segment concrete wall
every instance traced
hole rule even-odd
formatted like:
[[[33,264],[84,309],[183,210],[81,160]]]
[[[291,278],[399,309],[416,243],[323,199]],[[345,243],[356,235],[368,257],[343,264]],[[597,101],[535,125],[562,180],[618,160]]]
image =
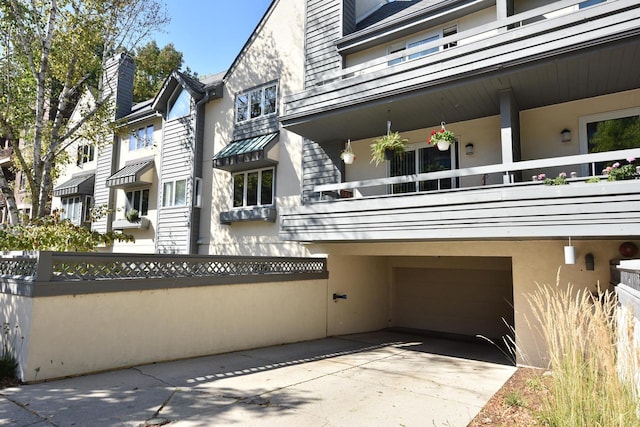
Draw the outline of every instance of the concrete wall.
[[[562,286],[570,282],[576,287],[595,291],[599,287],[608,289],[610,277],[609,261],[619,258],[618,247],[624,240],[572,240],[577,252],[577,263],[573,265],[564,265],[563,247],[568,243],[562,240],[542,241],[497,241],[414,243],[405,242],[391,243],[353,243],[314,245],[309,247],[312,253],[328,253],[330,266],[329,293],[334,290],[348,294],[348,299],[330,306],[328,317],[328,334],[349,333],[375,329],[378,324],[383,325],[381,309],[389,316],[388,326],[393,326],[391,300],[389,296],[384,302],[383,291],[391,292],[393,267],[407,266],[408,259],[421,258],[423,263],[434,257],[449,257],[450,266],[460,262],[461,258],[476,257],[480,265],[487,256],[511,258],[514,308],[514,324],[518,349],[518,365],[546,366],[547,361],[542,342],[532,327],[531,314],[527,295],[534,291],[538,284],[555,285],[557,278]],[[595,271],[586,270],[584,255],[592,253],[595,259]],[[338,266],[338,262],[350,263],[353,258],[360,258],[356,270]],[[358,324],[360,319],[376,319]],[[474,279],[470,276],[469,281],[474,284]],[[377,304],[385,304],[382,308]]]
[[[292,281],[292,282],[222,285],[185,288],[34,298],[12,297],[0,294],[4,307],[15,306],[15,313],[9,318],[20,322],[22,329],[29,327],[28,340],[22,350],[21,357],[25,357],[21,374],[22,381],[37,381],[142,364],[321,338],[326,336],[326,304],[327,280]],[[31,310],[31,324],[26,320]]]

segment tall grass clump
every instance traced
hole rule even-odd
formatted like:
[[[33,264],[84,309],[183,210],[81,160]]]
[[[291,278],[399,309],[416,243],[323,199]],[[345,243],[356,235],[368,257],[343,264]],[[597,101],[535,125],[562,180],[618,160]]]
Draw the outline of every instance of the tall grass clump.
[[[622,355],[618,354],[619,332],[628,337],[633,337],[633,323],[619,321],[617,303],[614,292],[606,291],[593,294],[587,289],[575,290],[571,283],[564,288],[559,287],[559,277],[556,286],[538,286],[537,290],[528,296],[534,319],[545,341],[553,374],[550,390],[545,399],[541,416],[542,422],[547,425],[561,427],[596,426],[639,426],[638,407],[634,395],[633,377],[637,378],[637,371],[622,378],[618,369]]]
[[[9,323],[6,322],[1,325],[2,329],[2,333],[0,335],[2,344],[0,348],[0,379],[11,378],[16,378],[16,369],[18,365],[17,359],[14,353],[16,341],[18,334],[18,327],[17,325],[13,331]]]

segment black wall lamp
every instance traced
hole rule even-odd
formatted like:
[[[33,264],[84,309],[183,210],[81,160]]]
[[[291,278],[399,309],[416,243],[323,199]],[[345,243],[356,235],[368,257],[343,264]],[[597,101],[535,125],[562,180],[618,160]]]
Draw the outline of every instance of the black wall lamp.
[[[585,260],[586,270],[592,271],[595,270],[595,264],[594,255],[591,253],[589,253],[585,255]]]
[[[473,143],[469,143],[465,145],[465,151],[466,155],[473,155],[474,153],[474,145]]]
[[[570,142],[572,138],[571,132],[569,129],[565,128],[561,131],[561,142],[566,143],[566,142]]]

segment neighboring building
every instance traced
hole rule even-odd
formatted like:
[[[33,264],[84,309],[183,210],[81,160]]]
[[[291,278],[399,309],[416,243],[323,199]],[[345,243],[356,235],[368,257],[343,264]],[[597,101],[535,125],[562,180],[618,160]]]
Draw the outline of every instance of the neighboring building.
[[[283,128],[305,137],[303,161],[303,205],[280,210],[281,239],[305,243],[311,252],[329,255],[330,291],[348,294],[348,303],[329,304],[329,336],[389,326],[471,336],[515,336],[504,323],[514,327],[519,350],[518,363],[542,365],[542,355],[527,322],[530,311],[525,295],[536,289],[536,283],[555,283],[560,266],[559,281],[590,289],[609,286],[611,262],[620,258],[619,247],[625,241],[640,240],[640,180],[584,183],[609,164],[640,155],[640,47],[640,4],[635,1],[550,1],[500,0],[492,1],[422,0],[386,2],[331,0],[306,2],[305,89],[284,99]],[[387,122],[409,140],[408,151],[377,167],[369,163],[371,141],[387,131]],[[431,131],[440,129],[442,121],[459,139],[447,152],[426,144]],[[531,178],[543,174],[553,179],[564,171],[569,176],[569,185],[548,186]],[[563,248],[570,237],[577,252],[577,264],[564,266]],[[350,138],[357,160],[346,166],[338,156]],[[605,126],[624,129],[613,139]]]

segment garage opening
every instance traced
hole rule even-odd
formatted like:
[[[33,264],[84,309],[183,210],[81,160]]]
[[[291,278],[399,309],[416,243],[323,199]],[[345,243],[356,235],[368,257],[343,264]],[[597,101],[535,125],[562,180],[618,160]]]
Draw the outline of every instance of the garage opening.
[[[392,267],[391,312],[391,326],[396,329],[459,339],[478,341],[485,337],[502,346],[505,351],[513,351],[512,347],[504,343],[514,343],[513,329],[514,323],[512,266],[511,258],[503,257],[439,257],[438,262],[428,263],[429,265],[397,265]]]

